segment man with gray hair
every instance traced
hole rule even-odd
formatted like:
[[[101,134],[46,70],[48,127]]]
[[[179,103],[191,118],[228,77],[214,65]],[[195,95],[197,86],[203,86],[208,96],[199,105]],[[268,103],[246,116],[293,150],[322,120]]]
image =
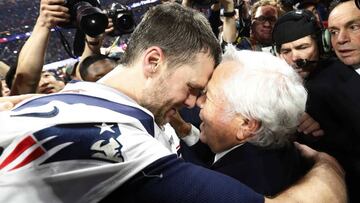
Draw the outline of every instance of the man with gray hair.
[[[215,202],[242,202],[287,202],[291,201],[312,202],[344,202],[346,198],[342,181],[343,174],[335,160],[323,153],[317,153],[303,147],[303,154],[315,162],[310,172],[298,183],[273,199],[268,199],[229,177],[182,161],[156,138],[164,135],[162,127],[180,107],[194,107],[199,92],[206,86],[216,65],[220,62],[220,47],[205,16],[193,10],[185,8],[176,3],[166,3],[150,8],[132,34],[121,65],[117,67],[96,83],[88,82],[69,83],[62,92],[31,99],[18,105],[13,110],[0,112],[0,145],[4,150],[0,157],[0,202],[113,202],[112,196],[122,202]],[[60,3],[54,0],[50,2],[57,7]]]
[[[215,158],[209,168],[231,176],[246,184],[259,193],[269,196],[273,196],[295,181],[301,176],[306,165],[300,161],[298,154],[291,141],[300,119],[305,109],[307,93],[302,83],[301,77],[284,61],[275,57],[268,53],[248,51],[236,51],[233,46],[228,46],[221,63],[217,68],[208,84],[206,93],[200,97],[197,103],[201,109],[200,116],[202,123],[200,127],[201,133],[196,132],[182,139],[189,145],[194,145],[199,139],[204,143],[206,143],[215,154]]]

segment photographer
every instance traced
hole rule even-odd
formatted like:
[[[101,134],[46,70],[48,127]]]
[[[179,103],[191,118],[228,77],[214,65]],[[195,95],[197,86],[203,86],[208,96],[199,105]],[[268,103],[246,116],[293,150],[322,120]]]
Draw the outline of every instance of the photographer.
[[[16,95],[28,93],[34,93],[36,90],[41,76],[42,68],[44,64],[45,56],[49,41],[52,27],[53,28],[61,23],[69,22],[70,16],[68,12],[69,11],[67,7],[63,6],[65,2],[64,0],[41,0],[40,5],[40,9],[39,16],[34,27],[33,32],[20,51],[19,56],[16,73],[15,74],[11,91],[10,95]]]
[[[224,7],[227,14],[224,21],[224,26],[223,43],[222,41],[223,48],[226,44],[230,43],[235,45],[237,49],[241,50],[245,49],[259,51],[266,51],[270,50],[271,42],[271,35],[273,27],[278,17],[283,13],[281,9],[280,5],[277,1],[271,0],[261,0],[256,3],[252,6],[251,13],[251,24],[250,37],[242,36],[237,33],[235,28],[236,26],[234,19],[233,14],[231,15],[232,10],[233,6],[231,7],[232,1],[228,0],[224,1]]]
[[[73,72],[74,74],[72,78],[73,79],[79,80],[83,80],[80,73],[79,67],[84,59],[90,56],[95,55],[99,55],[101,54],[101,50],[100,50],[103,44],[104,39],[105,37],[105,33],[108,33],[114,31],[113,23],[112,22],[110,18],[109,20],[109,24],[107,29],[106,29],[104,34],[98,35],[100,36],[94,37],[86,36],[85,41],[85,47],[83,52],[78,63],[75,64]]]
[[[101,53],[101,49],[103,45],[104,40],[106,36],[116,37],[121,35],[126,34],[132,33],[135,27],[135,24],[131,10],[127,7],[121,4],[117,3],[113,3],[111,8],[102,11],[102,14],[106,14],[108,18],[108,23],[107,27],[104,32],[96,36],[92,36],[90,29],[77,28],[83,31],[86,35],[84,39],[85,43],[84,45],[84,49],[80,57],[80,61],[75,64],[72,68],[70,78],[77,80],[84,80],[81,75],[79,68],[83,60],[89,56],[105,54],[107,55],[111,53]],[[77,17],[77,19],[83,18],[87,16],[91,18],[92,17],[85,12],[76,15],[82,17]],[[101,18],[94,16],[96,20]],[[81,39],[75,39],[76,40],[83,40]],[[88,27],[92,27],[89,24]]]

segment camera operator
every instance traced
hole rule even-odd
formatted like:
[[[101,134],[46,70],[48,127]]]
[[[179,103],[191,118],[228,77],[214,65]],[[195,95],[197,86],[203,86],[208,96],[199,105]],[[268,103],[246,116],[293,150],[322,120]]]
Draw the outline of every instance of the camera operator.
[[[41,75],[47,48],[51,32],[51,29],[57,26],[63,27],[65,25],[80,24],[71,21],[75,20],[73,15],[70,11],[69,6],[64,0],[41,0],[40,13],[31,35],[23,47],[20,52],[17,68],[13,82],[11,95],[23,94],[36,92]],[[86,35],[85,40],[85,45],[81,55],[81,60],[91,55],[100,54],[100,49],[104,41],[105,34],[117,35],[132,32],[134,27],[134,23],[128,10],[123,8],[119,9],[114,7],[109,10],[109,19],[106,20],[106,25],[107,27],[103,33],[99,35],[93,36]],[[82,80],[78,68],[78,62],[74,67],[72,79]],[[76,16],[82,15],[82,18],[93,18],[93,17],[79,11],[81,13]],[[113,26],[113,19],[119,21],[117,26]],[[101,15],[105,15],[106,12],[101,11]],[[96,9],[94,7],[88,6],[88,8]],[[77,27],[78,30],[83,28]]]
[[[64,6],[65,2],[64,0],[40,0],[40,9],[38,17],[32,33],[28,40],[26,41],[19,54],[17,68],[13,82],[10,95],[15,95],[29,93],[34,93],[36,90],[41,76],[42,68],[44,64],[45,56],[47,49],[51,32],[51,29],[60,24],[69,22],[70,16],[68,12],[70,10]]]
[[[75,37],[75,42],[80,42],[75,44],[84,44],[82,53],[80,57],[80,61],[71,66],[70,75],[70,79],[83,80],[79,71],[79,67],[84,59],[90,56],[95,55],[101,55],[101,48],[103,44],[105,36],[115,37],[123,35],[132,33],[135,27],[135,24],[132,12],[127,6],[117,3],[113,3],[109,9],[99,10],[100,5],[92,4],[96,5],[92,7],[89,3],[87,8],[96,14],[92,15],[88,14],[92,12],[84,12],[85,9],[79,8],[76,3],[71,3],[66,6],[73,7],[71,10],[77,10],[76,14],[72,14],[77,16],[72,18],[77,21],[70,24],[65,25],[65,27],[70,27],[74,26],[81,32],[85,34],[84,38],[79,38]],[[107,25],[106,29],[98,35],[94,36],[92,32],[92,25],[88,25],[81,27],[75,25],[83,24],[78,21],[87,21],[86,18],[90,19],[94,19],[95,24],[101,24],[102,27],[105,22]],[[106,21],[102,20],[102,15],[108,16]],[[83,0],[83,2],[95,2],[92,0]]]
[[[94,55],[100,55],[101,53],[101,48],[103,44],[104,39],[107,33],[110,33],[114,31],[114,28],[113,23],[111,19],[109,19],[109,24],[104,34],[99,35],[95,37],[91,37],[87,35],[86,34],[85,42],[85,46],[84,51],[83,51],[81,56],[80,57],[80,61],[73,66],[75,67],[72,67],[76,70],[71,71],[75,74],[73,76],[72,74],[72,79],[79,80],[83,80],[80,73],[79,67],[83,60],[88,57]]]

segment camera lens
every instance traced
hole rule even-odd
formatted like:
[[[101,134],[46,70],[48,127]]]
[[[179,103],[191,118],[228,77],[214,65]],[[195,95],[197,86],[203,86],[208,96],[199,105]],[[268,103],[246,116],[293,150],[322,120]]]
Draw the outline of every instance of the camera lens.
[[[116,18],[114,24],[115,22],[115,24],[119,29],[123,29],[121,30],[126,33],[131,29],[133,29],[134,25],[134,23],[132,17],[128,15],[119,14]]]
[[[108,24],[108,20],[106,15],[98,8],[97,7],[93,7],[90,3],[82,1],[77,4],[76,5],[76,20],[79,27],[83,32],[92,37],[102,34],[105,30]]]
[[[132,12],[129,7],[126,6],[118,3],[113,3],[110,9],[106,11],[108,13],[108,17],[111,18],[114,26],[114,30],[110,33],[107,34],[110,36],[120,36],[124,34],[127,34],[132,33],[135,28],[135,23]]]

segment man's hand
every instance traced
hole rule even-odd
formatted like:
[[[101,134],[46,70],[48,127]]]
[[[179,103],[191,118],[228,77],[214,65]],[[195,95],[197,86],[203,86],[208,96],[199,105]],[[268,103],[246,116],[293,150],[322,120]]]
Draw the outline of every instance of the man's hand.
[[[301,154],[308,162],[313,163],[313,166],[307,174],[298,181],[292,186],[272,199],[265,199],[265,203],[280,202],[278,203],[287,202],[291,202],[312,203],[316,202],[347,203],[347,195],[345,181],[344,179],[345,175],[344,171],[339,164],[334,158],[327,154],[322,152],[318,152],[304,145],[299,144],[295,142],[295,145],[299,150]]]
[[[40,12],[39,16],[37,20],[37,24],[43,27],[45,27],[49,29],[49,30],[62,23],[70,22],[69,21],[70,17],[69,10],[67,7],[63,6],[66,2],[63,0],[41,0],[40,8]]]
[[[11,109],[17,104],[26,99],[36,96],[40,96],[42,94],[26,94],[22,95],[14,96],[0,97],[0,111],[10,110]]]
[[[184,121],[178,111],[173,115],[170,121],[170,125],[174,128],[176,133],[179,138],[182,138],[186,136],[190,133],[191,129],[191,124],[188,123]]]
[[[324,131],[321,128],[319,123],[313,119],[310,115],[305,112],[300,119],[300,123],[297,130],[299,131],[297,132],[301,132],[307,135],[310,134],[315,137],[319,137],[324,135]]]
[[[295,142],[294,144],[299,151],[302,157],[306,159],[309,163],[316,165],[328,164],[331,168],[335,170],[338,175],[342,178],[346,177],[345,176],[345,172],[339,164],[336,159],[329,155],[325,153],[321,152],[319,152],[305,145]]]

